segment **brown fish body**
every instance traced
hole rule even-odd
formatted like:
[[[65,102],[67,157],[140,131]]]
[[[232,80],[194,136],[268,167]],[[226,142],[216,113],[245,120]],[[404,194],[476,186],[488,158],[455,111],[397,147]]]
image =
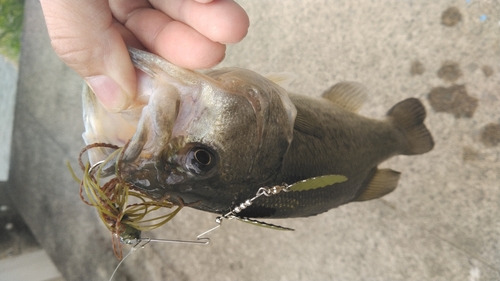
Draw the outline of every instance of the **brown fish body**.
[[[277,217],[308,216],[320,213],[349,202],[367,200],[372,198],[362,198],[361,194],[370,186],[370,182],[375,178],[371,188],[376,190],[372,197],[377,198],[393,190],[397,184],[399,173],[391,170],[378,170],[377,165],[393,156],[401,154],[419,154],[432,148],[432,139],[420,122],[425,116],[425,111],[418,99],[409,99],[395,106],[406,113],[407,121],[418,125],[410,132],[411,137],[417,137],[412,144],[403,125],[393,120],[402,116],[390,116],[385,120],[368,119],[323,98],[315,98],[299,95],[289,95],[298,112],[297,119],[306,118],[308,123],[294,126],[294,138],[288,151],[283,160],[283,169],[273,184],[288,183],[323,175],[336,174],[347,176],[348,180],[325,188],[283,194],[279,197],[267,197],[254,204],[260,206],[242,213],[243,216],[256,217]]]
[[[125,150],[120,165],[121,177],[132,184],[140,191],[159,200],[165,198],[200,210],[223,214],[254,196],[260,187],[293,183],[319,176],[335,174],[346,176],[347,181],[320,188],[283,193],[255,200],[251,206],[242,212],[240,216],[279,218],[311,216],[352,201],[362,201],[380,197],[396,189],[399,173],[388,169],[378,170],[377,165],[390,157],[400,154],[408,155],[425,153],[433,148],[432,137],[424,126],[425,110],[417,99],[408,99],[396,105],[389,111],[386,120],[369,119],[355,113],[363,103],[366,89],[356,83],[339,83],[324,93],[322,99],[288,93],[275,83],[249,70],[230,68],[210,71],[204,74],[181,69],[151,54],[131,49],[131,55],[135,65],[152,78],[145,87],[153,92],[146,106],[137,106],[143,111],[138,118],[128,116],[138,112],[136,107],[118,116],[103,116],[103,110],[87,110],[85,138],[87,142],[103,139],[123,147],[124,135],[100,136],[107,133],[98,128],[110,128],[114,125],[103,126],[108,122],[115,124],[117,119],[130,130],[130,123],[137,128]],[[84,108],[99,107],[95,100],[87,98]],[[112,174],[115,170],[112,165],[104,170]],[[105,156],[93,156],[96,162]],[[95,112],[101,112],[96,116],[91,116]]]

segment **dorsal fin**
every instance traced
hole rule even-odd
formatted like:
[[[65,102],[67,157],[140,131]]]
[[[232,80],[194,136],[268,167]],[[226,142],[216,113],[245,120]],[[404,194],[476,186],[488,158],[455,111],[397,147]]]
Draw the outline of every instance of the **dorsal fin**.
[[[279,73],[270,73],[264,76],[268,79],[282,87],[282,88],[287,89],[291,83],[295,80],[296,76],[296,75],[293,74],[288,72],[283,72]]]
[[[354,199],[351,201],[364,201],[379,198],[393,191],[397,186],[401,173],[394,171],[390,169],[381,169],[376,171],[365,190]]]
[[[355,82],[349,82],[341,82],[334,85],[327,90],[322,94],[322,97],[343,108],[349,111],[353,112],[357,112],[361,107],[366,100],[368,91],[366,87],[359,83]]]

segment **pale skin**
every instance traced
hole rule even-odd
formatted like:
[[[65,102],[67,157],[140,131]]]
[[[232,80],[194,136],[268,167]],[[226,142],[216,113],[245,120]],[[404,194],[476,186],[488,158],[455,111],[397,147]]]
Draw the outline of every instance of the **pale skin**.
[[[40,0],[52,45],[58,56],[84,79],[107,110],[117,112],[128,108],[137,95],[137,75],[130,59],[126,46],[130,46],[150,51],[177,65],[191,69],[205,69],[217,65],[225,56],[226,44],[237,43],[245,37],[249,26],[248,16],[242,8],[232,0],[88,0],[84,1],[66,0]]]

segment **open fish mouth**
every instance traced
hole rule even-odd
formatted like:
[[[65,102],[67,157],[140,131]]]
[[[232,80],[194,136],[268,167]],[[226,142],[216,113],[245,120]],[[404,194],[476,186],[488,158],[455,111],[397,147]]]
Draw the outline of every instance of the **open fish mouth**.
[[[157,156],[166,145],[170,139],[173,128],[177,115],[179,103],[179,97],[175,89],[171,86],[171,91],[161,91],[151,96],[147,105],[143,108],[140,120],[137,126],[137,130],[133,136],[124,148],[123,155],[121,161],[124,164],[130,164],[135,163],[140,159],[144,162],[143,165]],[[109,165],[115,165],[117,160],[109,161]]]
[[[143,105],[140,113],[140,117],[136,125],[136,130],[132,137],[124,144],[120,160],[117,156],[112,159],[108,159],[102,168],[102,176],[108,176],[116,172],[116,167],[119,161],[122,176],[126,181],[130,180],[134,184],[146,188],[155,180],[153,175],[147,176],[144,171],[140,176],[135,171],[141,170],[147,171],[154,167],[155,162],[169,142],[177,116],[181,99],[178,87],[188,87],[192,79],[185,79],[193,75],[189,71],[163,61],[159,63],[159,58],[151,54],[132,48],[128,48],[134,66],[142,72],[139,76],[138,83],[138,91],[142,95],[138,98],[147,99],[147,104]]]

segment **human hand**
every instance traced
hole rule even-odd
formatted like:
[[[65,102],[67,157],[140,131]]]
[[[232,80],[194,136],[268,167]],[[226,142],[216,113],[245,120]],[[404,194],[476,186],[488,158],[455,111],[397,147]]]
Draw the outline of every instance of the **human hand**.
[[[115,112],[128,108],[136,96],[137,77],[128,53],[126,46],[149,50],[175,64],[189,69],[210,68],[224,59],[226,44],[240,42],[247,33],[249,22],[248,16],[242,8],[232,0],[107,0],[88,0],[84,1],[64,0],[40,0],[53,48],[62,60],[84,78],[106,109]]]

